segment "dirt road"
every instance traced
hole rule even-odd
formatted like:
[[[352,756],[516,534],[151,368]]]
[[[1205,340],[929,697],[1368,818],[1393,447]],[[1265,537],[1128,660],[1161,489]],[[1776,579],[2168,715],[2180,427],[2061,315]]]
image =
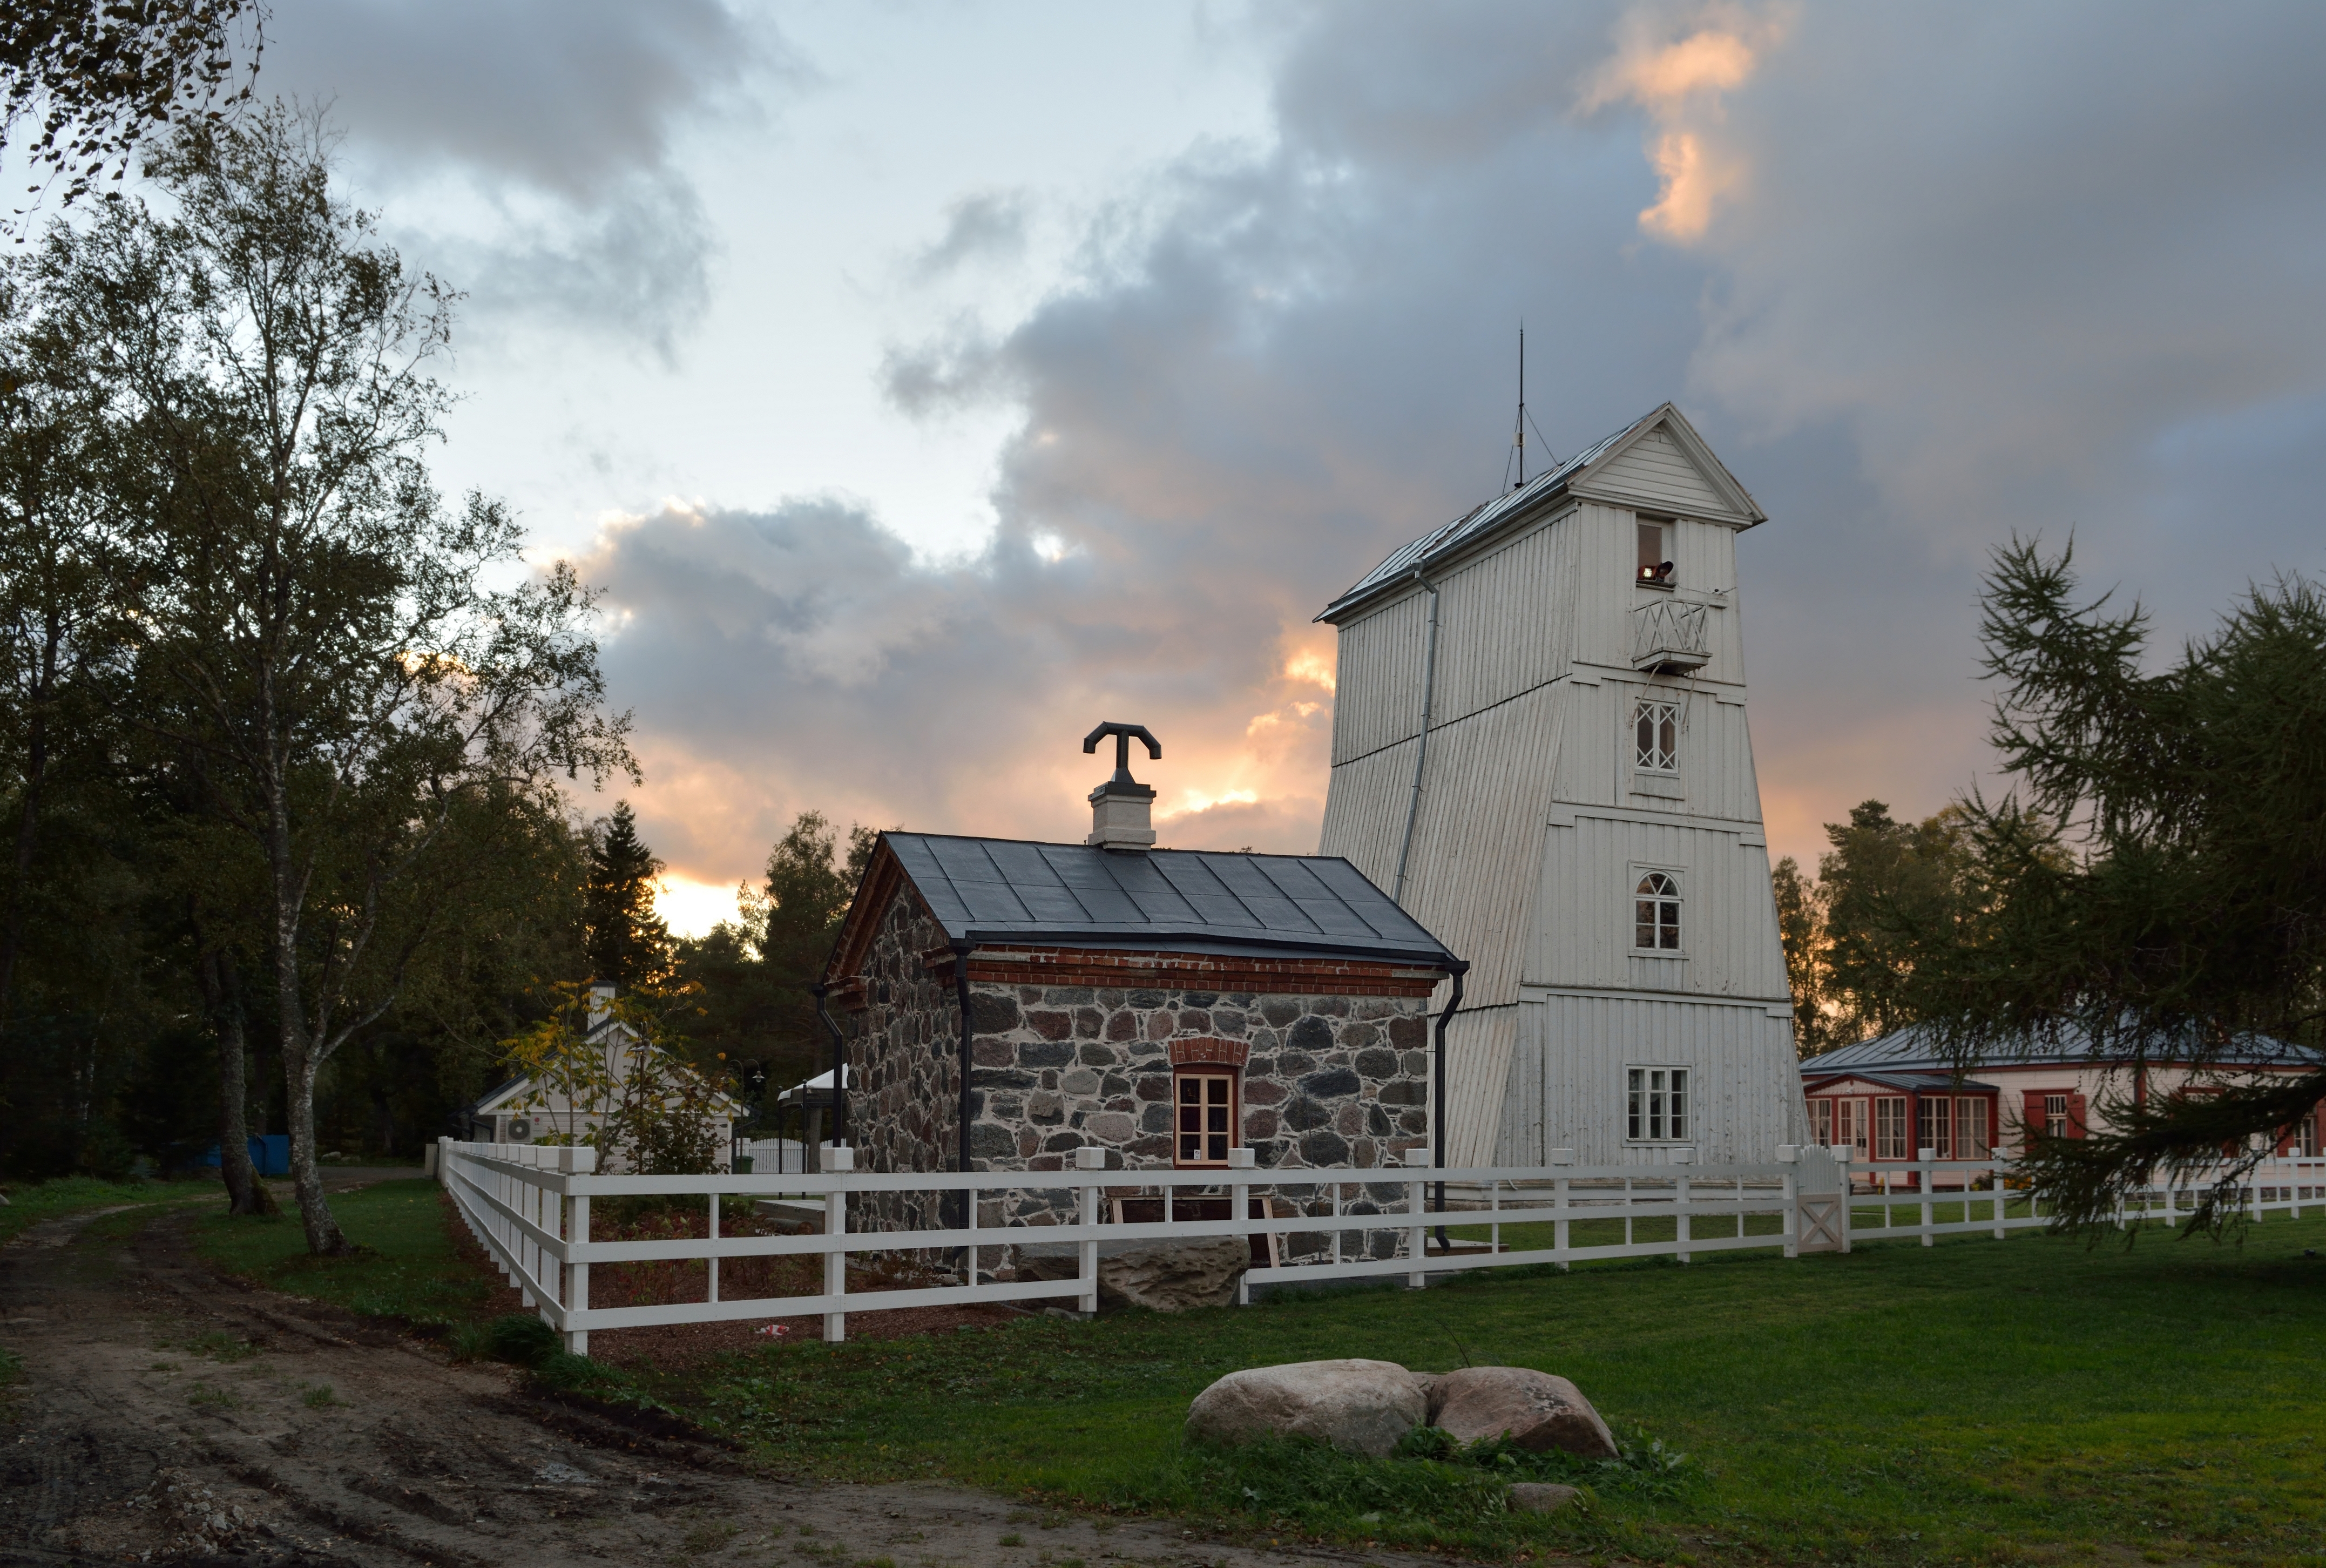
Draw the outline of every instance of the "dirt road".
[[[82,1235],[92,1216],[35,1226],[0,1255],[0,1344],[23,1358],[23,1377],[0,1406],[0,1565],[110,1563],[491,1565],[498,1568],[619,1562],[721,1564],[1065,1564],[1070,1561],[1234,1565],[1411,1561],[1380,1554],[1255,1551],[1199,1540],[1169,1525],[1093,1519],[1034,1511],[993,1496],[931,1487],[799,1485],[771,1477],[679,1427],[643,1423],[526,1392],[504,1368],[450,1365],[433,1347],[327,1308],[220,1281],[191,1257],[181,1219],[154,1222],[127,1244]]]

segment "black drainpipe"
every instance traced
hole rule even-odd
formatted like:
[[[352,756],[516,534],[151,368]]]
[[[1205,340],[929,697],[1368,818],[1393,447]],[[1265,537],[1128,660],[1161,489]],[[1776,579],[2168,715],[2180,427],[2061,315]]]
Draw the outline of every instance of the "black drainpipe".
[[[970,1171],[972,1141],[971,1080],[972,1056],[972,1022],[967,965],[975,945],[964,939],[956,939],[949,944],[954,955],[954,978],[960,1022],[958,1123],[958,1170],[964,1174]],[[967,1228],[967,1192],[964,1189],[960,1228]]]
[[[816,1014],[830,1033],[832,1040],[832,1091],[833,1110],[832,1141],[835,1145],[846,1145],[846,1104],[844,1084],[845,1065],[843,1034],[826,1007],[827,985],[821,984],[811,985]],[[801,1105],[804,1134],[807,1108],[807,1099],[804,1091]]]
[[[1446,1046],[1447,1027],[1461,1003],[1468,964],[1456,959],[1452,966],[1450,998],[1437,1020],[1434,1071],[1434,1165],[1442,1171],[1447,1165]],[[1445,1184],[1442,1179],[1436,1185],[1436,1207],[1441,1217],[1446,1211]],[[1443,1222],[1437,1228],[1440,1249],[1451,1250]]]

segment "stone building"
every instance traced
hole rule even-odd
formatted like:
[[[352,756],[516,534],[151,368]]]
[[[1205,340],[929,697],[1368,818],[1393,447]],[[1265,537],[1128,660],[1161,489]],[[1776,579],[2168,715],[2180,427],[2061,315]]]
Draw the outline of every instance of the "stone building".
[[[1344,859],[1155,849],[1147,810],[1154,794],[1130,779],[1121,733],[1116,775],[1093,793],[1094,832],[1081,845],[895,833],[881,835],[826,970],[826,994],[852,1073],[842,1134],[861,1171],[1059,1170],[1083,1148],[1103,1149],[1110,1171],[1251,1164],[1264,1170],[1379,1168],[1430,1147],[1435,1049],[1428,998],[1460,961]],[[982,1223],[1037,1217],[1052,1194],[996,1195]],[[907,1201],[887,1222],[934,1226],[942,1217]]]

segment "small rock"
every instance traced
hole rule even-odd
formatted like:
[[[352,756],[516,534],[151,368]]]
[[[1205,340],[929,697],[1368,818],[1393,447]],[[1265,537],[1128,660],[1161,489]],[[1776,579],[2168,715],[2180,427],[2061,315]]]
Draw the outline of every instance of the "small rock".
[[[1465,1443],[1507,1435],[1520,1447],[1531,1452],[1557,1449],[1591,1458],[1615,1458],[1619,1451],[1609,1427],[1569,1379],[1524,1367],[1484,1367],[1465,1368],[1436,1378],[1429,1388],[1428,1421]]]
[[[1578,1489],[1569,1484],[1539,1483],[1514,1483],[1508,1490],[1508,1506],[1512,1512],[1550,1513],[1568,1505],[1578,1496]]]
[[[1404,1434],[1427,1418],[1426,1380],[1391,1362],[1354,1358],[1325,1360],[1245,1369],[1224,1376],[1198,1395],[1191,1405],[1185,1429],[1187,1438],[1233,1445],[1272,1434],[1298,1435],[1322,1442],[1346,1451],[1375,1457],[1388,1456]]]

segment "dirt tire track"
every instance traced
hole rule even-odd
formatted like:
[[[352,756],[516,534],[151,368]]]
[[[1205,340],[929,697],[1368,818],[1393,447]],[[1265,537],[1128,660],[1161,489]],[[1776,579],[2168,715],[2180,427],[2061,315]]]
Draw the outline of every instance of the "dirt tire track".
[[[321,1568],[554,1568],[620,1561],[833,1564],[886,1556],[903,1568],[945,1563],[1031,1565],[1065,1557],[1177,1565],[1418,1562],[1389,1554],[1257,1550],[1196,1539],[1171,1524],[1089,1519],[1031,1509],[987,1494],[930,1487],[801,1484],[767,1474],[722,1445],[525,1389],[506,1368],[451,1365],[433,1346],[342,1312],[219,1278],[191,1255],[184,1215],[156,1220],[126,1244],[81,1236],[95,1214],[33,1226],[0,1255],[0,1342],[22,1357],[24,1375],[0,1408],[0,1565],[119,1563],[298,1564]],[[189,1348],[201,1336],[226,1353],[224,1359]]]

